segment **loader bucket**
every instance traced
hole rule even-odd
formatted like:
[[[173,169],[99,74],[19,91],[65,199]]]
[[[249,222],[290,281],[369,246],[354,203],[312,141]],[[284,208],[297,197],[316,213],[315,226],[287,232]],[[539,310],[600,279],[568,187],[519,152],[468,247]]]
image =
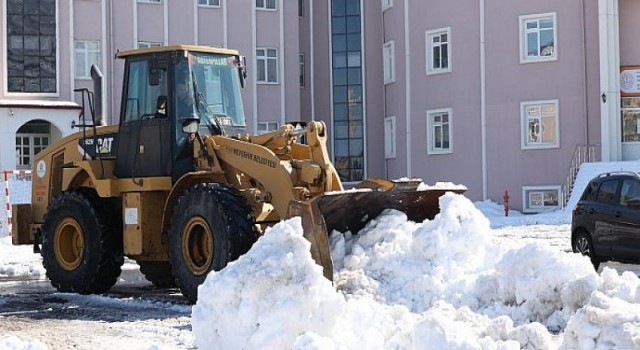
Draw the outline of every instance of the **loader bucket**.
[[[418,191],[421,181],[417,180],[405,181],[394,181],[378,179],[370,179],[357,185],[351,190],[327,193],[305,202],[297,201],[292,202],[289,208],[289,216],[301,216],[304,233],[304,237],[311,242],[311,250],[312,256],[316,262],[323,267],[325,277],[332,280],[333,274],[333,265],[330,254],[329,234],[335,230],[342,232],[350,231],[356,235],[372,219],[376,218],[384,209],[394,209],[405,213],[410,221],[421,222],[427,219],[433,219],[439,211],[439,197],[446,192],[464,193],[465,189],[460,187],[444,188],[430,188]]]

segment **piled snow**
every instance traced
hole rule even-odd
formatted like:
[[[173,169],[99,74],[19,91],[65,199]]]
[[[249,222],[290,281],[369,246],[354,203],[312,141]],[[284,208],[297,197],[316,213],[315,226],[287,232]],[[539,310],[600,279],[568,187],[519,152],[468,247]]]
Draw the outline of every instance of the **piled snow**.
[[[538,243],[527,243],[496,237],[486,217],[464,196],[448,193],[440,198],[441,213],[432,220],[421,223],[409,222],[404,214],[389,210],[371,222],[357,236],[336,234],[331,237],[335,269],[334,286],[322,277],[321,269],[314,264],[309,252],[309,243],[303,238],[300,219],[293,219],[276,225],[263,236],[246,255],[220,272],[210,274],[199,290],[199,299],[192,312],[192,326],[197,346],[202,349],[229,348],[349,349],[354,348],[524,349],[577,348],[604,349],[615,343],[619,348],[640,347],[640,282],[635,275],[628,273],[618,276],[615,270],[607,269],[599,277],[585,257],[561,252]]]
[[[24,341],[15,336],[7,336],[3,337],[0,337],[0,349],[7,350],[45,350],[48,348],[45,344],[41,342],[36,340],[32,341]]]
[[[44,278],[45,274],[45,271],[42,265],[40,256],[33,253],[33,247],[28,245],[12,246],[11,237],[0,237],[0,247],[5,246],[7,249],[0,249],[3,252],[7,251],[7,254],[0,254],[0,277]]]
[[[421,182],[417,188],[417,191],[424,191],[437,189],[442,190],[461,190],[466,191],[467,187],[463,185],[459,184],[455,184],[450,182],[437,182],[433,185],[429,185],[424,183],[425,182]]]

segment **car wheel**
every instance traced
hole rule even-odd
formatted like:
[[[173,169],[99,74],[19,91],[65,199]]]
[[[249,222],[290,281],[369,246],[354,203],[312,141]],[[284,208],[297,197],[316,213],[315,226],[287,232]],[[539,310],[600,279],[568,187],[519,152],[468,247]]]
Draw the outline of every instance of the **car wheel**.
[[[590,258],[593,265],[596,270],[599,268],[600,262],[594,253],[593,249],[593,245],[591,239],[589,235],[583,231],[579,231],[576,235],[573,242],[572,249],[574,253],[579,253],[586,256]]]

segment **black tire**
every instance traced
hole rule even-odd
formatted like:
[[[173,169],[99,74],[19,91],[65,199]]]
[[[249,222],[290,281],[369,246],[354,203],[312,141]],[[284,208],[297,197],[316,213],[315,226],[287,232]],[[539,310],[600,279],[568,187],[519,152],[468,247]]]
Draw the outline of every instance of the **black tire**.
[[[208,273],[213,270],[217,271],[223,268],[229,263],[248,251],[257,239],[257,232],[252,215],[252,210],[237,190],[224,184],[209,183],[194,185],[179,199],[171,219],[171,226],[168,232],[169,257],[176,282],[182,293],[190,302],[195,303],[197,299],[197,287],[203,283]]]
[[[581,230],[576,233],[573,240],[572,245],[572,249],[574,253],[579,253],[585,255],[589,257],[595,269],[598,270],[600,263],[600,261],[594,252],[593,247],[592,241],[589,235],[585,232]]]
[[[171,264],[167,261],[138,261],[138,265],[140,266],[140,270],[147,280],[151,282],[155,286],[161,288],[170,288],[176,286],[175,281],[171,269]]]
[[[44,267],[52,285],[61,292],[71,292],[83,294],[97,294],[106,292],[117,282],[123,262],[121,215],[117,202],[100,198],[94,190],[85,188],[64,192],[51,201],[42,228],[42,254]]]

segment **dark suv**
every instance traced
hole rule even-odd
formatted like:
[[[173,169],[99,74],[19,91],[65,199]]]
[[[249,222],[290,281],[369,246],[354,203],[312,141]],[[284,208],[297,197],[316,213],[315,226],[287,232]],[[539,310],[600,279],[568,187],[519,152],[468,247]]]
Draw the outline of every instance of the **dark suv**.
[[[571,240],[573,252],[588,255],[597,270],[600,263],[606,261],[615,261],[627,263],[640,263],[640,174],[635,172],[617,172],[602,174],[591,180],[587,186],[572,214]]]

